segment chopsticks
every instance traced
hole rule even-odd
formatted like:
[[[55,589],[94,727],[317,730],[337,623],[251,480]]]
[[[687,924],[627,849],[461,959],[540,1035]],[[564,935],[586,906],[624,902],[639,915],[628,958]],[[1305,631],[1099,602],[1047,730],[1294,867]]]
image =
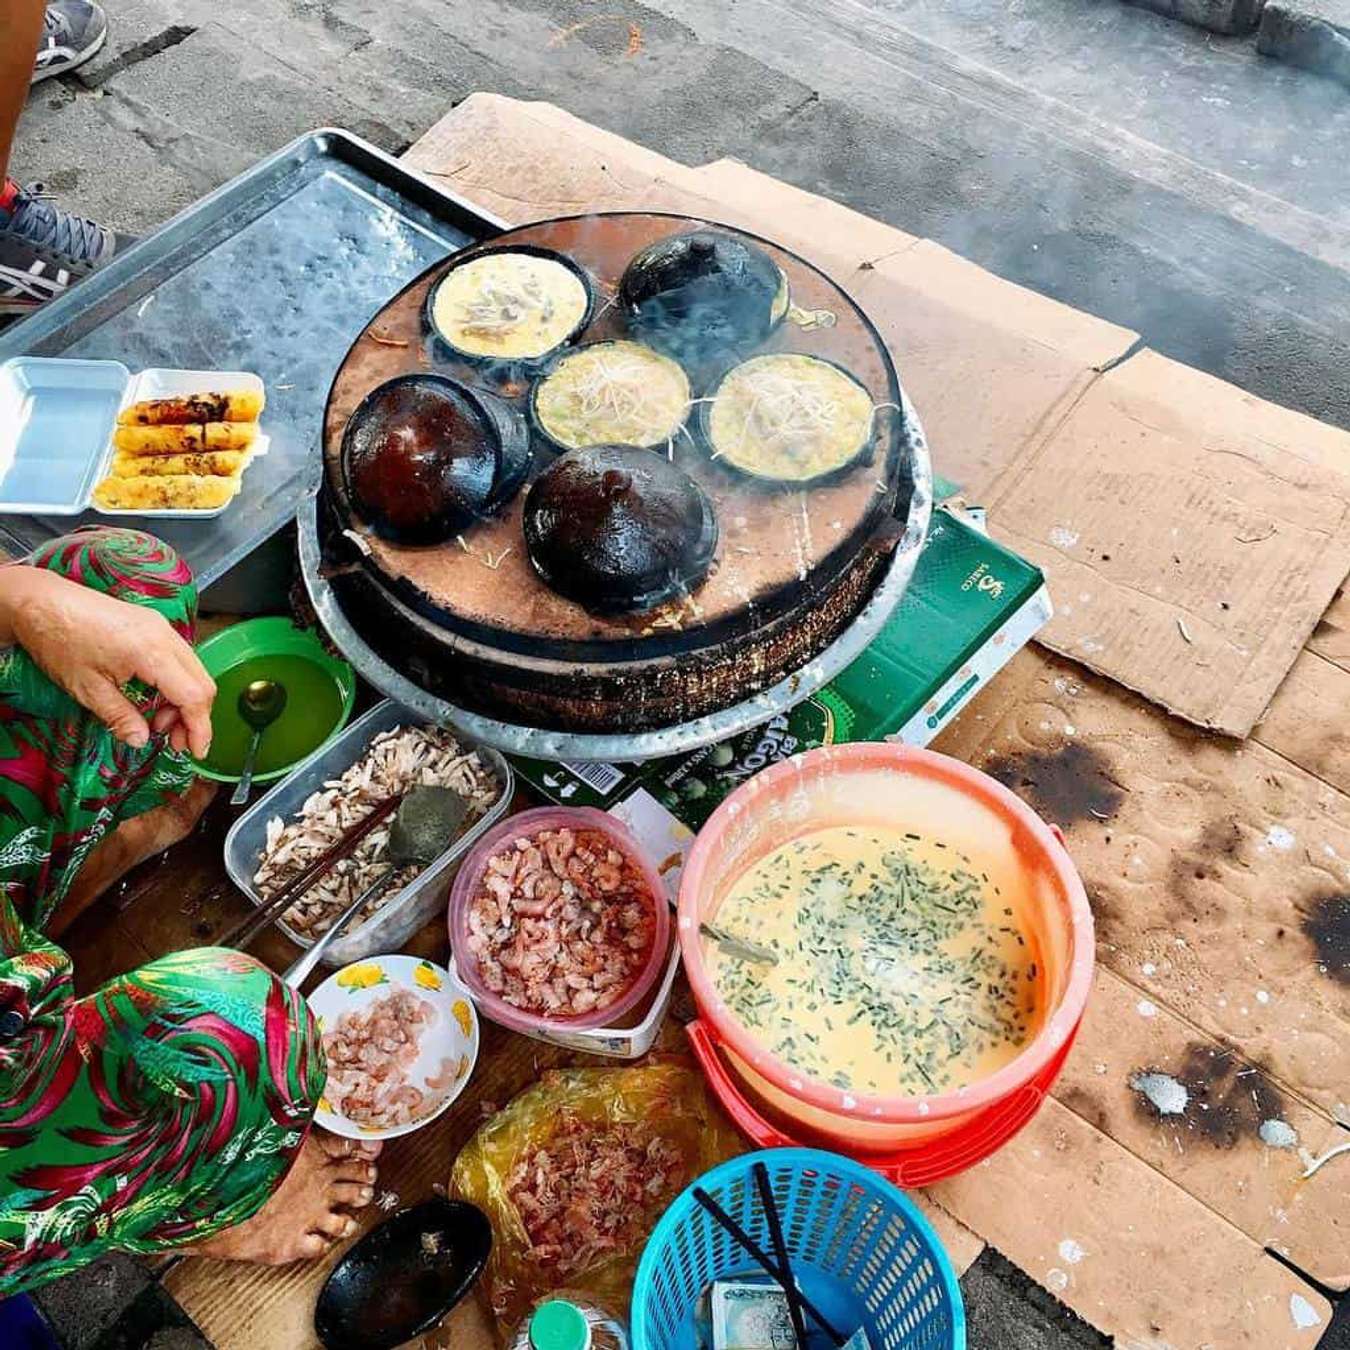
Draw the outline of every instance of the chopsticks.
[[[791,1307],[794,1297],[800,1301],[801,1308],[813,1318],[832,1340],[835,1346],[842,1347],[847,1340],[794,1283],[788,1289],[792,1278],[790,1269],[781,1269],[740,1226],[702,1187],[695,1187],[692,1192],[695,1199],[741,1246],[783,1289]],[[773,1211],[776,1217],[776,1206]]]
[[[350,829],[333,845],[249,917],[227,932],[218,942],[219,946],[244,948],[261,932],[274,922],[333,866],[354,851],[361,841],[396,810],[405,794],[399,793],[384,799],[364,818]]]
[[[772,1244],[783,1277],[782,1286],[787,1299],[795,1337],[800,1350],[807,1350],[806,1333],[802,1310],[801,1295],[791,1268],[789,1257],[781,1227],[780,1218],[767,1169],[763,1162],[756,1162],[752,1170],[766,1214]]]

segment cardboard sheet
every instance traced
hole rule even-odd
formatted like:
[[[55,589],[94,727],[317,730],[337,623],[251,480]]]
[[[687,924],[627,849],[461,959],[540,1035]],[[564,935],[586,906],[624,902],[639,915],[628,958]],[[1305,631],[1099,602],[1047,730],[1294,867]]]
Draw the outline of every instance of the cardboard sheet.
[[[525,103],[493,94],[474,93],[414,144],[404,157],[408,163],[514,225],[582,211],[647,209],[703,214],[810,252],[811,260],[841,281],[864,260],[884,257],[919,242],[912,236],[727,159],[692,169],[581,120],[549,103]]]
[[[1350,1285],[1350,1208],[1344,1173],[1330,1164],[1303,1180],[1306,1163],[1348,1137],[1321,1109],[1309,1105],[1227,1042],[1205,1035],[1158,1001],[1151,1017],[1138,1013],[1146,992],[1111,969],[1099,970],[1079,1039],[1053,1094],[1058,1100],[1245,1233],[1258,1247],[1273,1248],[1324,1284],[1341,1290]]]
[[[969,502],[986,503],[995,484],[1024,451],[1059,425],[1096,379],[1097,368],[1122,356],[1136,338],[1132,332],[1082,313],[1002,279],[928,240],[851,275],[846,285],[882,333],[924,427],[936,472],[958,483]],[[1053,597],[1057,594],[1055,569],[1046,569]]]
[[[1313,1350],[1331,1318],[1328,1302],[1212,1211],[1052,1098],[1018,1136],[986,1162],[932,1189],[937,1198],[973,1226],[994,1246],[1097,1328],[1116,1337],[1116,1346],[1141,1350]]]
[[[1345,715],[1350,707],[1350,672],[1308,648],[1301,652],[1252,735],[1253,739],[1307,769],[1329,785],[1350,794],[1350,726]]]
[[[991,532],[1044,567],[1058,612],[1039,640],[1201,725],[1239,736],[1249,733],[1350,569],[1350,437],[1303,416],[1282,410],[1151,352],[1141,352],[1096,380],[1060,425],[1018,458],[989,502]]]

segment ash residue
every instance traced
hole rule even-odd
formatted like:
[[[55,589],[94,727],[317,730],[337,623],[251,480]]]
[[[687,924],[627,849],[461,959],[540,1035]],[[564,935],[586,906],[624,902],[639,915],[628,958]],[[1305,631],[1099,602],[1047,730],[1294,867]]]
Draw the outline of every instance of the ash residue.
[[[1283,1119],[1286,1110],[1282,1095],[1261,1069],[1224,1047],[1202,1042],[1191,1042],[1180,1067],[1145,1065],[1129,1076],[1139,1114],[1152,1121],[1170,1122],[1220,1149],[1233,1149],[1244,1137],[1260,1140],[1263,1122]]]
[[[1324,897],[1315,901],[1305,915],[1301,927],[1315,949],[1319,967],[1327,976],[1341,984],[1350,985],[1350,895],[1344,894]]]
[[[1029,751],[1023,754],[998,757],[985,765],[986,772],[1028,801],[1038,813],[1052,822],[1062,825],[1093,819],[1102,820],[1113,816],[1123,798],[1123,791],[1110,775],[1109,764],[1100,752],[1077,742],[1071,742],[1056,751]]]

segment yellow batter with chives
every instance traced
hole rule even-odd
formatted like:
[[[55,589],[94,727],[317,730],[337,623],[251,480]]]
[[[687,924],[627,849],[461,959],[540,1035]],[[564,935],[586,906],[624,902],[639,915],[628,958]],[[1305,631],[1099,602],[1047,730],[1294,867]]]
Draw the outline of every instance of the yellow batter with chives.
[[[589,300],[585,286],[572,270],[557,260],[528,253],[503,252],[486,254],[453,268],[439,285],[431,308],[435,328],[455,349],[475,356],[514,359],[535,359],[555,349],[569,337],[586,312]]]
[[[738,880],[715,914],[717,929],[773,951],[779,958],[774,966],[729,954],[712,940],[704,953],[716,988],[737,1019],[774,1054],[812,1078],[867,1095],[920,1095],[952,1091],[994,1073],[1016,1056],[1038,1028],[1040,973],[1034,947],[1016,922],[1023,898],[975,868],[962,854],[934,838],[874,827],[837,827],[811,832],[769,853]]]

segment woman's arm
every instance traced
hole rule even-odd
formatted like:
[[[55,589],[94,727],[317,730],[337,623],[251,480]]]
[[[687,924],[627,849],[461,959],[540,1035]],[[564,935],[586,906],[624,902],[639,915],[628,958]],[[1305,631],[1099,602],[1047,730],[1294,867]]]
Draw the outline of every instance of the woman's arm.
[[[13,564],[0,569],[0,646],[20,645],[51,679],[108,726],[115,736],[134,747],[147,745],[152,728],[121,691],[133,678],[160,692],[164,703],[152,720],[154,732],[168,735],[175,750],[189,749],[199,758],[206,754],[211,740],[210,710],[216,688],[194,652],[159,612],[99,593],[42,568]]]

